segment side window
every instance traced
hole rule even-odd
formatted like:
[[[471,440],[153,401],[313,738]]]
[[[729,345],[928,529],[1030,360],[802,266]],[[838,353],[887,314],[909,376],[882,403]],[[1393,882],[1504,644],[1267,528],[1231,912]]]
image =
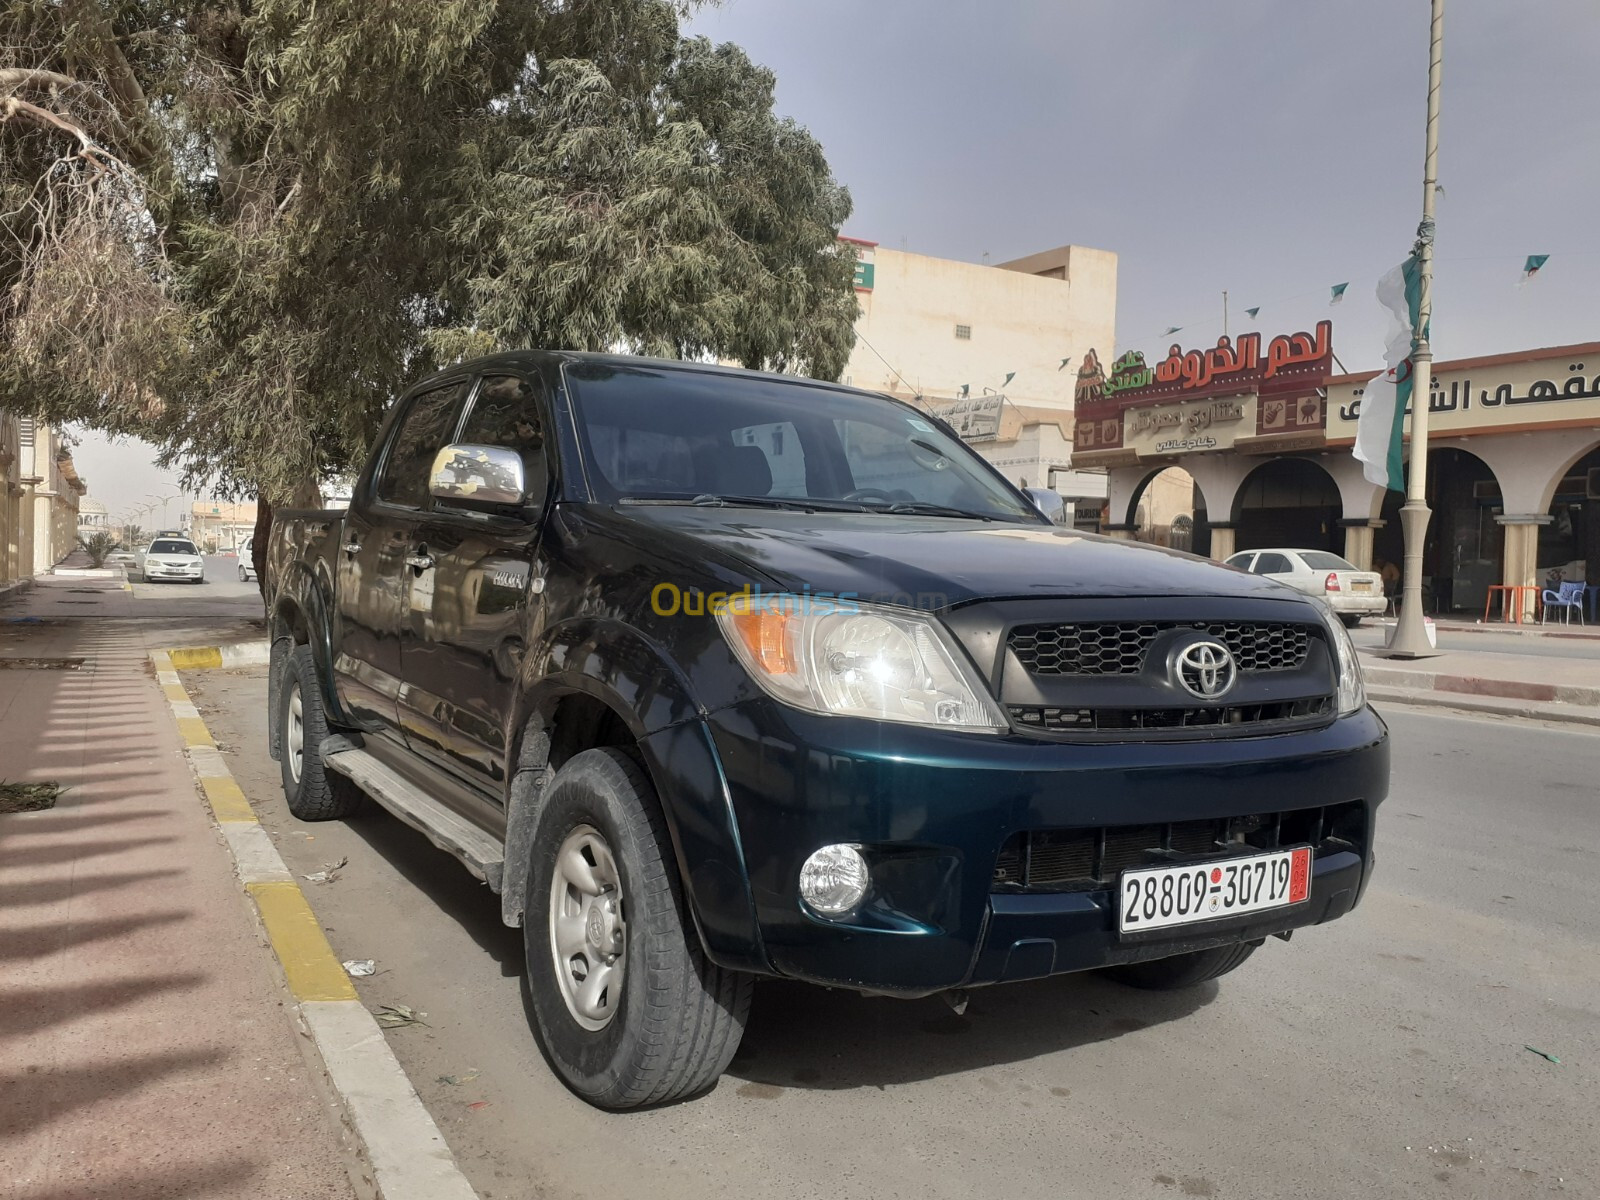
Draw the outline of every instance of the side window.
[[[549,471],[545,448],[545,423],[541,402],[543,387],[521,377],[508,375],[485,375],[459,439],[461,443],[504,447],[517,450],[523,458],[527,495],[541,503],[548,487]]]
[[[734,446],[752,446],[758,448],[766,457],[772,481],[767,495],[802,497],[809,495],[804,453],[797,430],[792,422],[784,421],[738,428],[731,431]]]
[[[463,387],[459,382],[416,395],[411,402],[392,438],[377,489],[378,498],[387,503],[416,508],[424,507],[428,497],[428,474],[437,452],[450,441],[458,415]]]
[[[1254,573],[1263,575],[1289,573],[1291,568],[1287,559],[1283,554],[1269,553],[1262,553],[1258,558],[1254,567]]]
[[[1255,555],[1249,552],[1234,555],[1226,560],[1226,565],[1245,571],[1249,571]]]

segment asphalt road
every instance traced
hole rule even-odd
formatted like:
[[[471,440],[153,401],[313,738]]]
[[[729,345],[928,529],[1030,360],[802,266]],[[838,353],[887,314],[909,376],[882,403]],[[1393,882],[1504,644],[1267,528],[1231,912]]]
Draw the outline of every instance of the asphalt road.
[[[144,582],[132,564],[128,566],[129,579],[137,599],[176,602],[182,598],[180,594],[192,592],[209,600],[238,600],[248,597],[254,599],[259,610],[260,595],[256,582],[244,582],[239,579],[239,561],[236,557],[220,555],[205,555],[205,582],[201,584],[168,581]]]
[[[356,983],[367,1004],[406,1003],[427,1014],[426,1023],[389,1032],[393,1046],[481,1196],[580,1200],[828,1197],[1247,1198],[1600,1196],[1600,877],[1594,869],[1600,814],[1594,795],[1595,734],[1395,709],[1395,785],[1379,824],[1379,871],[1362,907],[1346,920],[1268,944],[1238,973],[1183,995],[1146,995],[1085,975],[978,991],[962,1018],[934,999],[907,1003],[775,983],[761,986],[741,1054],[712,1094],[659,1112],[606,1116],[571,1098],[545,1068],[524,1020],[520,933],[500,926],[497,900],[427,841],[379,811],[344,823],[302,824],[287,816],[265,743],[264,680],[249,671],[194,673],[185,680],[292,870],[304,875],[347,857],[334,882],[305,887],[341,959],[375,958],[379,973]]]

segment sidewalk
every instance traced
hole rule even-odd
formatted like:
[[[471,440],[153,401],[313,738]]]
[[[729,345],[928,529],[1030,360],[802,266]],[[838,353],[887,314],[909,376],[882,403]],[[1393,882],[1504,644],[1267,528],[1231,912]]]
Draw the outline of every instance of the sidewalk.
[[[1438,635],[1444,648],[1433,657],[1411,660],[1388,658],[1381,649],[1359,647],[1368,693],[1374,699],[1466,709],[1509,716],[1600,726],[1600,658],[1502,652],[1470,649],[1472,638],[1459,636],[1465,631],[1439,626]]]
[[[285,992],[190,772],[164,696],[153,679],[146,638],[161,635],[143,622],[102,619],[129,614],[129,597],[117,580],[42,576],[26,594],[0,605],[0,781],[56,781],[66,789],[52,810],[0,815],[0,1177],[10,1200],[173,1200],[180,1197],[316,1200],[353,1197],[342,1130],[305,1059],[284,1007]]]

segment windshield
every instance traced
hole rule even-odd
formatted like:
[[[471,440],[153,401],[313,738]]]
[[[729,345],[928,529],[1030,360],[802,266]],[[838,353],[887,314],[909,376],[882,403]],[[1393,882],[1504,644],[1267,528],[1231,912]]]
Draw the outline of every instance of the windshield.
[[[1316,551],[1301,551],[1300,556],[1306,565],[1313,570],[1345,570],[1352,571],[1359,570],[1353,564],[1339,556],[1330,552]]]
[[[581,363],[567,367],[592,485],[601,499],[759,499],[765,507],[804,507],[808,500],[835,507],[939,515],[974,515],[997,520],[1039,522],[1042,518],[965,445],[904,404],[859,394],[756,375],[741,376],[639,366]]]
[[[156,554],[197,555],[198,551],[192,542],[176,540],[157,540],[151,544],[149,553]]]

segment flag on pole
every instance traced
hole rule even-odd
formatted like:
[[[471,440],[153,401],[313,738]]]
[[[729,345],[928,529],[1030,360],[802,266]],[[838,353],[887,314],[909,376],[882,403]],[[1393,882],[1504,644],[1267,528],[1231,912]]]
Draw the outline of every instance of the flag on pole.
[[[1342,302],[1345,292],[1349,285],[1348,282],[1335,284],[1331,286],[1330,306],[1336,305]]]
[[[1245,310],[1248,316],[1253,320],[1257,318],[1260,310],[1260,306],[1252,307]]]
[[[1520,281],[1518,286],[1523,286],[1541,270],[1550,257],[1547,253],[1527,256]]]
[[[1169,336],[1180,331],[1183,327],[1169,327],[1165,329],[1162,336]]]
[[[1404,492],[1403,432],[1406,412],[1413,388],[1413,354],[1417,326],[1420,318],[1420,263],[1415,253],[1379,280],[1376,295],[1389,315],[1385,349],[1386,372],[1368,381],[1362,396],[1353,456],[1363,464],[1363,473],[1367,481]]]
[[[1012,371],[1007,373],[1002,383],[1002,388],[1007,386],[1015,376],[1016,372]]]

